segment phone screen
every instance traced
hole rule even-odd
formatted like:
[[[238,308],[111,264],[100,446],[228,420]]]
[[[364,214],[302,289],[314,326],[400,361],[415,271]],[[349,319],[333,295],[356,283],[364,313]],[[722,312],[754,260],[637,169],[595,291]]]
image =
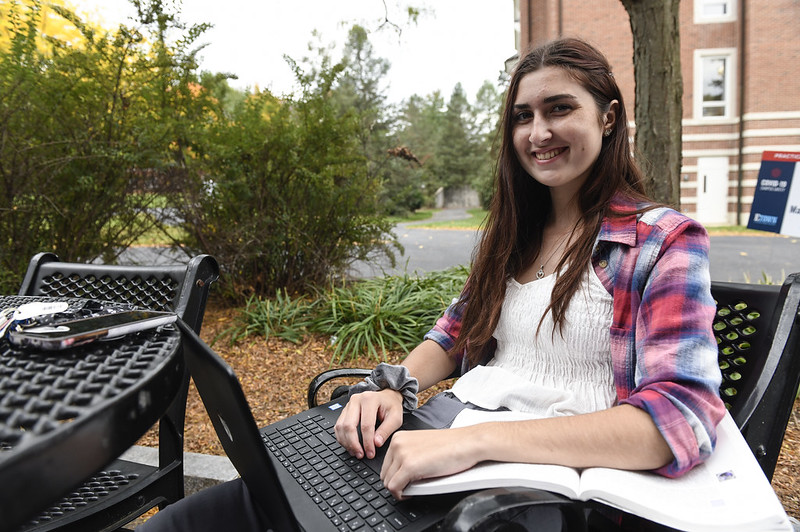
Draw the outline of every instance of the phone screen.
[[[45,326],[14,329],[9,330],[8,334],[9,342],[16,346],[53,350],[64,349],[87,343],[99,339],[111,339],[131,333],[164,325],[175,321],[177,317],[174,313],[143,310],[135,310],[104,315],[65,322]]]

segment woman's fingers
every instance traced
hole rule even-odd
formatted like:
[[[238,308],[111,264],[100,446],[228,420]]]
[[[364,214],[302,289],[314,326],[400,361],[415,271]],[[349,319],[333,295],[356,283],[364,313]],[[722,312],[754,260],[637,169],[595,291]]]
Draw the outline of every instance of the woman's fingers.
[[[402,492],[408,484],[416,480],[452,474],[472,467],[476,462],[468,452],[464,452],[464,446],[458,435],[459,429],[442,429],[438,430],[423,430],[401,431],[394,435],[381,470],[381,478],[385,487],[398,499],[402,499]]]
[[[352,396],[343,410],[338,419],[334,429],[337,440],[350,454],[359,459],[366,457],[372,459],[375,455],[375,448],[383,445],[390,435],[402,425],[402,396],[394,390],[383,390],[379,392],[365,392]]]

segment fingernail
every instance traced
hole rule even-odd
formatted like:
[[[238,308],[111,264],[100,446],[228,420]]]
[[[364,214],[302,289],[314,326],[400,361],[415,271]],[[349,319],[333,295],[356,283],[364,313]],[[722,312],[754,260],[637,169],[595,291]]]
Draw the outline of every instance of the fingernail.
[[[376,435],[375,439],[376,445],[381,446],[382,446],[384,442],[384,438],[380,435]]]

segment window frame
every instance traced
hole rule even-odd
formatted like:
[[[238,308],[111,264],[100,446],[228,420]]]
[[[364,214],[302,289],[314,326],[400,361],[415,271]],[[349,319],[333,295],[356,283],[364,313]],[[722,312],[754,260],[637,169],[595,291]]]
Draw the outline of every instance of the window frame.
[[[737,66],[736,62],[737,52],[736,48],[720,48],[718,49],[698,49],[694,51],[694,77],[693,84],[694,92],[693,99],[694,119],[706,122],[729,120],[735,116],[736,94],[735,82]],[[704,116],[703,112],[706,107],[703,97],[704,77],[704,60],[712,58],[721,58],[725,60],[724,98],[722,106],[723,114],[719,116]]]
[[[695,24],[730,22],[737,20],[737,0],[694,0],[694,20]],[[704,14],[704,7],[710,3],[719,4],[726,4],[728,8],[726,15],[708,15]]]
[[[694,24],[715,24],[721,22],[732,22],[736,20],[737,16],[737,9],[736,0],[694,0]],[[706,15],[703,9],[706,5],[711,3],[718,4],[727,4],[728,8],[728,15]]]

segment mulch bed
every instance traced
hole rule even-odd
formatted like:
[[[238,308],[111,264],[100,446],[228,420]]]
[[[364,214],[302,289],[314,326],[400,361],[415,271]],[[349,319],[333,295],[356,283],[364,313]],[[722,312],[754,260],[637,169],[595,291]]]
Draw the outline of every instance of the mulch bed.
[[[374,367],[376,360],[364,358],[348,361],[343,365],[330,366],[331,351],[328,347],[328,338],[313,337],[299,346],[285,341],[252,336],[232,345],[225,339],[214,339],[234,323],[238,310],[209,307],[205,317],[202,336],[231,366],[239,377],[258,425],[262,426],[306,409],[307,385],[315,375],[331,367]],[[773,478],[772,485],[789,515],[800,519],[800,487],[798,462],[800,450],[800,400],[797,400],[789,422],[778,464]],[[185,431],[185,451],[219,455],[225,455],[193,384],[188,397]],[[157,433],[153,429],[140,440],[140,445],[157,446]],[[397,363],[400,359],[399,353],[388,362]],[[437,390],[431,390],[422,397],[423,401]],[[320,396],[327,397],[331,391],[323,389]]]

